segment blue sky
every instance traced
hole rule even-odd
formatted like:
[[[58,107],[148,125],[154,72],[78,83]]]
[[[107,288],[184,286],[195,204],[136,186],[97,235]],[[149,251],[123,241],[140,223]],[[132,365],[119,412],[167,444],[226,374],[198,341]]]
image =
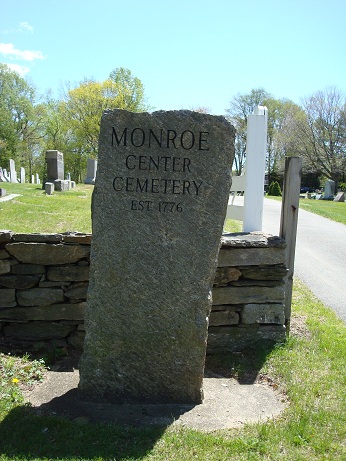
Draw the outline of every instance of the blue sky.
[[[253,88],[263,87],[276,98],[288,98],[299,104],[300,98],[334,85],[346,94],[346,0],[121,0],[0,0],[0,61],[20,70],[42,93],[50,88],[57,97],[64,82],[75,84],[88,77],[103,82],[116,67],[126,67],[143,82],[149,104],[158,110],[206,107],[214,114],[224,114],[232,98],[239,93],[247,93]]]

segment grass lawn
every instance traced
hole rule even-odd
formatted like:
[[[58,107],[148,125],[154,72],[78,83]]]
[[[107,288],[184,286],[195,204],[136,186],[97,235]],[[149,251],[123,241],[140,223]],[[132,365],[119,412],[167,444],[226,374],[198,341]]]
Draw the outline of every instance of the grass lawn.
[[[56,417],[34,416],[22,402],[20,389],[29,381],[41,379],[41,364],[35,361],[31,367],[27,358],[22,359],[0,355],[1,384],[0,417],[0,460],[64,460],[68,461],[87,460],[139,460],[156,461],[179,460],[190,461],[195,460],[222,461],[277,460],[294,461],[305,460],[342,461],[346,459],[346,327],[330,310],[326,308],[300,283],[295,283],[292,309],[294,313],[291,336],[287,342],[274,348],[249,350],[242,354],[226,354],[215,359],[228,376],[238,374],[260,362],[264,365],[254,369],[273,383],[286,395],[290,402],[289,406],[279,418],[262,423],[247,425],[240,429],[216,431],[208,434],[192,430],[167,427],[155,428],[131,428],[114,424],[95,424],[71,421]]]
[[[346,202],[335,202],[331,201],[310,199],[304,198],[300,198],[299,203],[300,208],[305,210],[311,212],[340,223],[346,224]],[[267,198],[273,199],[281,201],[283,197],[267,196]]]
[[[93,186],[81,184],[69,191],[61,192],[56,192],[50,196],[45,194],[45,192],[39,185],[29,184],[18,184],[0,183],[1,187],[6,189],[7,195],[12,194],[21,194],[10,201],[0,201],[0,228],[10,230],[19,233],[61,233],[69,231],[75,231],[91,233],[91,215],[90,208]]]

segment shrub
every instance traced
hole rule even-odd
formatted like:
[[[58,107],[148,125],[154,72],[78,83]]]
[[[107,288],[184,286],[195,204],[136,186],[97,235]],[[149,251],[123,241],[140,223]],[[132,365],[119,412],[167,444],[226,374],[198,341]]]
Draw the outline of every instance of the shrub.
[[[268,195],[275,196],[282,196],[282,192],[279,183],[276,181],[274,181],[270,183],[268,190]]]

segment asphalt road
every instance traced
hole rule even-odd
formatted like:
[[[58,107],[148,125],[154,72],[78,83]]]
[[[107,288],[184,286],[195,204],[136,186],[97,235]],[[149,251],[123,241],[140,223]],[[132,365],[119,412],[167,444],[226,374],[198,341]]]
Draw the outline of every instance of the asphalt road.
[[[346,322],[346,226],[306,211],[299,208],[294,275],[301,279],[324,304],[334,309],[338,316]],[[264,199],[263,224],[263,231],[276,235],[279,234],[281,208],[281,203],[274,200]]]

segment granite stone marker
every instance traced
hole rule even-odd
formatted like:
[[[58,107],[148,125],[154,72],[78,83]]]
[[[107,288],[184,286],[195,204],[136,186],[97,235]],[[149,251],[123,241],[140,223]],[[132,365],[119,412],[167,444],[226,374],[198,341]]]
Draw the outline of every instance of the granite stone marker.
[[[95,184],[95,180],[97,171],[97,160],[96,160],[89,158],[87,160],[87,176],[84,182],[86,184]]]
[[[324,187],[324,191],[323,198],[326,199],[332,199],[334,198],[335,186],[335,182],[331,180],[326,180]]]
[[[343,192],[338,192],[336,196],[333,201],[336,202],[345,202],[345,193]]]
[[[11,159],[9,160],[10,166],[10,182],[13,183],[17,183],[17,174],[15,168],[15,163],[13,159]]]
[[[47,176],[47,182],[53,182],[56,180],[64,180],[64,163],[63,154],[56,150],[46,150]]]
[[[224,117],[214,116],[188,111],[178,111],[135,114],[124,110],[104,111],[102,118],[99,145],[98,168],[92,207],[93,234],[84,351],[81,358],[79,392],[82,399],[107,402],[200,403],[203,398],[202,384],[206,349],[208,316],[211,308],[211,291],[228,200],[234,148],[234,130]]]
[[[25,169],[26,168],[22,167],[20,169],[20,181],[23,185],[25,182]]]
[[[44,187],[45,187],[45,191],[47,195],[52,195],[54,191],[54,183],[49,182],[45,182]]]

